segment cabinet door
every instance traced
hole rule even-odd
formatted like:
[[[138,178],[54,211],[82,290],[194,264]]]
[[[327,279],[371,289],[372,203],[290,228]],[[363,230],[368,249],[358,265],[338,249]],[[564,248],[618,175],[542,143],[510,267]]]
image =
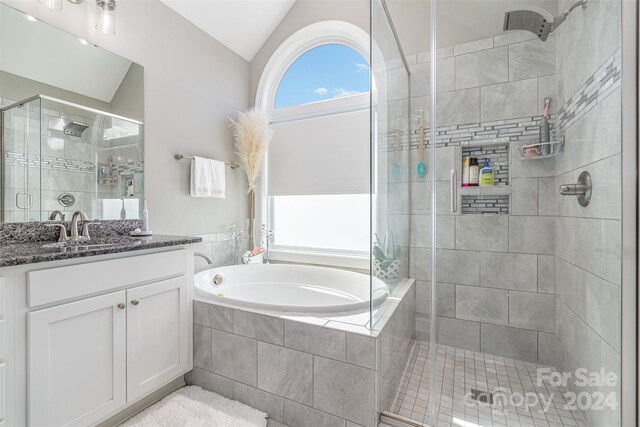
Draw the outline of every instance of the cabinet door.
[[[126,401],[126,315],[125,310],[126,294],[122,291],[29,313],[27,318],[28,338],[28,404],[29,426],[44,426],[91,425],[125,405]]]
[[[127,291],[127,400],[131,402],[184,373],[188,366],[189,324],[188,279],[184,276],[178,278],[167,280],[136,288]]]

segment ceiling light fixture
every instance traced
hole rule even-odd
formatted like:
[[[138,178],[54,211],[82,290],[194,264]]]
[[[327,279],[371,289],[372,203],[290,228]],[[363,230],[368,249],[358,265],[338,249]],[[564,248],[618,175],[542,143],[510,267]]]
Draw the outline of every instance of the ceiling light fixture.
[[[116,5],[115,0],[96,0],[96,29],[106,34],[114,35],[116,31],[116,11],[115,13]]]
[[[37,19],[34,17],[30,15],[26,15],[26,19],[31,22],[37,22]]]
[[[38,0],[38,2],[51,9],[60,10],[62,9],[63,5],[63,0]]]

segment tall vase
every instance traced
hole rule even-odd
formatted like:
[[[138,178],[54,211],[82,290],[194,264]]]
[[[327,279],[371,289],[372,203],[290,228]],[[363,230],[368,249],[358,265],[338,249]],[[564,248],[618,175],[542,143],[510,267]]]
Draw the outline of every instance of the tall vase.
[[[248,206],[249,210],[248,215],[249,219],[248,230],[248,249],[251,250],[255,247],[254,229],[255,223],[255,193],[254,189],[251,189],[248,194]]]

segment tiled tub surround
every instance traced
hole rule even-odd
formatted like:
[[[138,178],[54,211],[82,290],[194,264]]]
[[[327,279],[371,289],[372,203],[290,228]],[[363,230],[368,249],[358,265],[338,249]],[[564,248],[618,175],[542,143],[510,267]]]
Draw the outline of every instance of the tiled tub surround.
[[[566,149],[556,157],[556,185],[575,181],[581,171],[588,170],[592,176],[594,192],[590,205],[585,208],[579,206],[573,197],[557,197],[557,225],[555,255],[555,274],[556,278],[555,367],[562,372],[574,372],[578,368],[585,368],[590,372],[597,372],[602,369],[617,376],[616,386],[578,387],[572,379],[567,388],[576,392],[614,394],[620,403],[621,359],[621,243],[621,146],[620,30],[621,12],[621,1],[602,0],[590,3],[585,13],[570,17],[557,32],[557,69],[559,97],[563,102],[559,111],[560,131],[566,135]],[[593,426],[620,426],[620,407],[613,408],[606,404],[603,410],[588,409],[582,412],[587,424]]]
[[[194,370],[187,375],[187,381],[250,405],[269,414],[271,426],[287,425],[292,427],[313,426],[377,426],[377,408],[392,401],[397,385],[389,377],[393,367],[404,367],[402,359],[408,358],[408,352],[402,351],[413,338],[413,308],[415,288],[411,280],[401,287],[406,295],[404,299],[390,298],[376,314],[382,319],[376,324],[382,330],[371,333],[367,328],[369,313],[336,314],[329,317],[314,317],[261,311],[217,304],[196,298],[194,302]]]
[[[415,119],[410,144],[411,163],[401,181],[410,181],[410,241],[412,277],[416,278],[416,334],[419,339],[429,340],[430,292],[430,190],[432,177],[436,180],[437,245],[437,343],[469,350],[547,365],[553,363],[555,322],[554,267],[556,198],[555,159],[520,160],[520,147],[538,141],[544,97],[552,97],[552,140],[555,136],[554,124],[556,115],[555,44],[554,35],[545,44],[529,33],[513,32],[488,39],[437,51],[438,82],[436,102],[437,168],[422,179],[415,174],[418,138]],[[478,145],[489,147],[508,146],[508,173],[503,186],[458,188],[458,211],[454,215],[450,210],[450,171],[455,168],[460,182],[462,151]],[[429,64],[427,54],[409,57],[412,70],[412,112],[423,109],[428,118],[430,98],[428,94]],[[483,196],[510,199],[508,214],[462,214],[462,196]],[[425,162],[429,166],[430,130],[425,128]]]
[[[247,245],[247,241],[246,237],[242,237],[236,242],[232,237],[229,232],[219,232],[213,233],[203,234],[196,236],[202,239],[202,242],[194,246],[194,251],[205,255],[212,260],[212,265],[208,265],[204,260],[199,257],[195,259],[195,266],[196,272],[209,268],[215,267],[219,267],[237,264],[242,262],[240,256],[246,251]]]

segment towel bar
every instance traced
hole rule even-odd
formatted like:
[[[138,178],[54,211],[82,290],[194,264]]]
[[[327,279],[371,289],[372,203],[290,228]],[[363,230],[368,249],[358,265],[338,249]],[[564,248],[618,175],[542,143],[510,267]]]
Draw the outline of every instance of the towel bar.
[[[174,155],[174,158],[177,160],[189,159],[193,159],[193,156],[186,156],[182,154],[179,153]],[[235,169],[239,167],[239,165],[234,163],[227,162],[223,162],[232,169]]]

